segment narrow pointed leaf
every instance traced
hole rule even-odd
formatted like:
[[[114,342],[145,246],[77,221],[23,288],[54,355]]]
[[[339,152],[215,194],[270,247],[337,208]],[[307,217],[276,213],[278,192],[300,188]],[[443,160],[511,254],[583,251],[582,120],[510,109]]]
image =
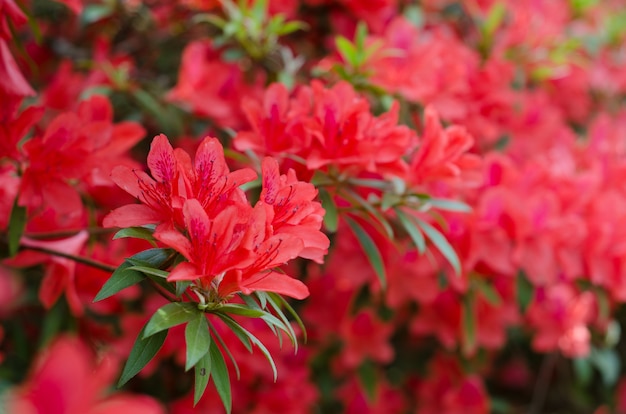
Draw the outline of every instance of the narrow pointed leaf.
[[[531,282],[527,278],[524,272],[520,271],[518,274],[516,282],[516,297],[518,305],[521,311],[525,312],[528,307],[533,299],[534,295],[534,288]]]
[[[169,276],[169,272],[163,270],[150,267],[146,266],[141,266],[133,265],[133,266],[128,269],[130,270],[134,270],[145,274],[159,277],[165,279]],[[130,260],[128,260],[132,263],[134,262]]]
[[[376,389],[378,377],[379,376],[376,371],[375,364],[370,360],[366,360],[358,367],[358,373],[359,379],[364,389],[366,395],[369,402],[374,402],[376,395]]]
[[[271,296],[275,301],[280,303],[284,306],[300,328],[303,336],[303,340],[306,344],[307,340],[307,333],[306,328],[302,320],[297,313],[285,298],[284,298],[278,294],[269,291],[269,296]]]
[[[419,218],[415,217],[417,223],[429,239],[447,260],[452,266],[456,274],[460,276],[461,270],[460,261],[455,251],[443,234],[439,232],[436,228]]]
[[[134,265],[129,260],[135,261],[133,262],[157,267],[164,263],[171,255],[171,250],[167,249],[156,248],[150,249],[137,253],[120,265],[103,286],[94,299],[95,302],[105,299],[117,293],[125,288],[133,285],[145,279],[144,273],[129,269]]]
[[[389,239],[393,239],[394,235],[393,229],[386,218],[380,212],[353,190],[348,189],[344,191],[344,196],[349,200],[353,202],[364,209],[372,218],[374,218],[376,223],[380,224],[384,233]]]
[[[399,208],[393,208],[401,224],[408,234],[421,255],[424,253],[426,248],[426,244],[425,239],[422,233],[416,225],[407,214],[406,214]]]
[[[230,328],[239,336],[244,336],[248,341],[242,341],[246,346],[246,342],[254,344],[264,355],[270,364],[273,372],[275,382],[277,378],[277,369],[274,361],[269,351],[258,338],[246,329],[239,324],[233,319],[226,315],[219,315]]]
[[[228,304],[220,307],[216,309],[216,313],[220,313],[233,314],[247,317],[256,318],[264,316],[265,312],[259,309],[252,309],[246,306],[238,304]]]
[[[113,236],[113,240],[123,238],[135,238],[142,239],[150,241],[154,241],[155,240],[153,236],[153,230],[143,227],[130,227],[121,229]]]
[[[217,346],[213,346],[209,348],[209,353],[211,361],[211,372],[214,384],[227,413],[230,413],[232,408],[232,400],[230,380],[229,374],[222,354]]]
[[[140,272],[128,269],[133,265],[125,261],[115,270],[111,276],[105,283],[92,302],[96,302],[107,298],[126,288],[138,283],[145,279],[146,276]]]
[[[175,285],[175,289],[176,297],[179,298],[183,295],[192,282],[190,281],[176,281]]]
[[[240,370],[236,360],[232,354],[219,333],[214,327],[212,324],[209,324],[209,327],[213,335],[214,339],[217,339],[222,348],[227,354],[233,365],[235,369],[237,378],[239,381],[240,377]],[[215,348],[215,342],[214,344],[213,348],[214,346]]]
[[[450,211],[455,212],[471,212],[472,208],[468,205],[462,202],[454,200],[440,199],[431,199],[427,202],[434,207],[440,210]]]
[[[228,315],[222,314],[217,314],[218,317],[224,321],[224,322],[239,339],[240,341],[246,348],[252,354],[252,345],[249,339],[245,334],[242,327],[240,326],[238,322]]]
[[[186,356],[186,360],[185,369],[186,371],[198,363],[198,361],[207,354],[211,345],[211,337],[207,320],[203,312],[197,312],[187,324],[185,328]]]
[[[144,368],[149,361],[155,356],[163,344],[167,336],[167,330],[163,331],[151,336],[144,338],[144,332],[146,327],[144,327],[140,332],[131,351],[123,370],[122,374],[118,383],[118,387],[122,386]]]
[[[319,196],[323,207],[325,211],[324,219],[323,219],[325,227],[329,232],[333,233],[337,231],[338,223],[338,213],[336,205],[333,200],[330,194],[325,189],[321,188],[319,190]]]
[[[370,263],[374,269],[383,288],[386,288],[386,273],[382,257],[380,252],[373,240],[362,227],[362,226],[352,219],[346,216],[346,221],[357,238],[367,257]]]
[[[296,334],[291,325],[291,323],[282,310],[280,302],[277,302],[274,297],[269,296],[268,300],[272,307],[278,318],[282,321],[286,328],[288,328],[286,332],[289,337],[291,342],[295,349],[295,352],[297,352],[298,346]]]
[[[194,396],[194,407],[198,403],[205,391],[209,381],[211,374],[211,357],[208,351],[198,362],[195,366],[195,373]],[[213,348],[214,346],[210,347]]]
[[[13,204],[8,229],[8,235],[9,255],[13,256],[17,253],[19,246],[21,237],[22,237],[26,224],[27,218],[27,212],[26,207],[20,206],[17,203],[17,197]]]
[[[466,296],[463,301],[462,312],[462,321],[463,335],[464,341],[463,346],[466,353],[473,351],[476,345],[476,320],[474,308],[474,298],[470,296]]]
[[[195,304],[187,302],[183,303],[177,302],[173,302],[165,305],[157,310],[146,325],[144,335],[146,338],[159,332],[190,321],[195,316],[199,313],[202,313]]]

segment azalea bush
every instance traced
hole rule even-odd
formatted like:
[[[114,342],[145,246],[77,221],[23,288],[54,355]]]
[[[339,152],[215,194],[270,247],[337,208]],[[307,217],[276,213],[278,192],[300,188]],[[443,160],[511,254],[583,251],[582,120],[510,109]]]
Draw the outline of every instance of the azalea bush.
[[[626,16],[621,1],[403,0],[238,0],[0,0],[0,379],[0,412],[15,413],[376,413],[626,413],[626,344],[620,332],[626,320],[626,110]]]

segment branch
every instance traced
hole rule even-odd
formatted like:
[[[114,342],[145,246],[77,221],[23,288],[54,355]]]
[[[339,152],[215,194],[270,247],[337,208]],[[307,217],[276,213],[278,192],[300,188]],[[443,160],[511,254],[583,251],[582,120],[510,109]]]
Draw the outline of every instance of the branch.
[[[84,264],[91,267],[111,273],[115,271],[117,267],[104,263],[93,260],[82,256],[78,256],[42,247],[28,246],[21,246],[22,249],[27,250],[35,251],[48,254],[54,256],[61,257],[72,260],[76,262]]]

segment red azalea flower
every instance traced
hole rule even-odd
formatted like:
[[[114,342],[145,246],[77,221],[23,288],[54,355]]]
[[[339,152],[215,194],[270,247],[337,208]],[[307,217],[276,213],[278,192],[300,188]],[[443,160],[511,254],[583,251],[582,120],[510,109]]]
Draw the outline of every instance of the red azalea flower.
[[[259,203],[273,210],[272,226],[275,234],[287,234],[299,237],[303,241],[304,249],[298,256],[313,260],[319,263],[323,263],[323,258],[327,253],[330,242],[327,236],[320,230],[325,212],[320,203],[313,201],[318,192],[312,184],[298,181],[294,171],[290,169],[286,175],[280,175],[277,160],[268,157],[263,160],[262,167],[263,185]]]
[[[119,166],[113,169],[112,176],[113,181],[125,191],[138,199],[143,204],[129,204],[116,209],[104,218],[102,227],[124,227],[139,226],[147,224],[159,224],[159,227],[167,227],[175,223],[182,224],[181,210],[185,199],[184,194],[184,188],[180,180],[180,169],[172,147],[165,135],[161,134],[153,139],[147,161],[152,177],[143,172],[123,166]]]
[[[164,414],[162,407],[151,397],[119,393],[111,396],[105,396],[116,372],[116,366],[110,358],[106,358],[97,364],[88,348],[76,338],[64,337],[59,339],[45,350],[39,357],[26,383],[10,394],[8,401],[8,412],[23,414],[113,414],[124,412],[130,412],[138,414]]]
[[[252,169],[246,168],[231,172],[226,162],[222,145],[216,138],[206,137],[201,143],[196,152],[193,167],[187,153],[181,150],[176,150],[175,154],[185,174],[185,182],[188,187],[188,196],[197,199],[211,218],[230,205],[247,202],[244,192],[238,186],[254,180],[258,177]]]
[[[76,290],[75,279],[76,275],[75,271],[77,263],[73,260],[32,250],[24,250],[14,257],[3,262],[11,266],[31,266],[42,263],[46,264],[46,273],[39,290],[39,299],[46,308],[50,309],[64,292],[73,315],[83,315],[83,306]],[[77,234],[65,239],[48,241],[31,239],[23,237],[20,242],[23,246],[48,249],[54,251],[75,255],[79,254],[88,238],[88,232],[82,231]]]

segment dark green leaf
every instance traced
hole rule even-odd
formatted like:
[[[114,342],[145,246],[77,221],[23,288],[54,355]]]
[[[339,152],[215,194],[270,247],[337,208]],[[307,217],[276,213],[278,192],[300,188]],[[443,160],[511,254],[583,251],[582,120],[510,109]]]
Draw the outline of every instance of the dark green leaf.
[[[487,280],[475,279],[474,283],[477,289],[482,295],[491,305],[496,306],[500,306],[502,302],[501,297],[499,293]]]
[[[416,222],[430,240],[452,266],[458,276],[461,272],[461,267],[459,259],[456,253],[445,237],[433,226],[417,217],[415,217]]]
[[[9,255],[14,256],[17,252],[19,248],[21,238],[25,229],[27,218],[27,212],[26,207],[20,206],[18,205],[17,196],[14,201],[9,222],[8,231],[8,239]]]
[[[151,267],[145,266],[140,266],[134,265],[129,268],[129,270],[132,270],[140,272],[147,275],[150,275],[165,279],[167,279],[169,272],[159,269]],[[129,262],[134,264],[133,260],[129,259]]]
[[[264,316],[266,312],[258,309],[252,309],[246,306],[239,304],[227,304],[215,309],[215,312],[218,313],[232,314],[239,315],[247,317],[256,318]]]
[[[190,281],[177,281],[175,282],[176,290],[176,297],[179,298],[183,295],[192,282]]]
[[[126,261],[115,270],[111,276],[105,283],[94,299],[95,302],[105,299],[128,287],[140,282],[146,278],[142,273],[129,269],[132,265]]]
[[[137,374],[157,353],[163,344],[167,336],[167,330],[159,332],[158,334],[144,338],[144,331],[146,327],[144,327],[140,332],[131,351],[123,370],[122,374],[118,383],[118,387],[120,387]]]
[[[324,220],[324,224],[326,228],[329,232],[333,233],[337,231],[338,221],[338,213],[336,205],[333,200],[330,194],[325,189],[321,188],[319,190],[319,195],[322,205],[325,211]]]
[[[367,201],[354,191],[350,189],[346,189],[342,194],[346,197],[345,198],[353,202],[364,209],[368,214],[374,218],[376,222],[380,224],[384,232],[389,239],[394,239],[394,234],[393,229],[383,214],[382,214]]]
[[[377,380],[378,376],[376,371],[376,367],[374,363],[368,359],[361,363],[358,370],[358,376],[369,402],[373,402],[375,399]]]
[[[591,360],[600,373],[604,384],[607,388],[613,386],[619,378],[621,363],[618,355],[614,349],[599,349],[593,348],[590,356]]]
[[[463,343],[463,347],[466,354],[468,354],[473,351],[476,345],[476,319],[474,309],[474,298],[468,295],[463,298],[462,315]]]
[[[250,353],[252,353],[252,346],[250,341],[247,335],[243,332],[243,328],[233,318],[228,315],[224,314],[219,314],[218,312],[217,316],[225,322],[226,324],[235,334]]]
[[[401,224],[408,234],[421,255],[424,253],[426,248],[426,244],[425,239],[422,233],[408,215],[403,212],[400,208],[393,208]]]
[[[381,254],[373,240],[362,227],[359,223],[348,217],[346,217],[346,221],[357,238],[367,257],[370,263],[374,269],[383,288],[386,288],[386,274],[384,265]]]
[[[295,320],[297,324],[300,328],[302,332],[304,342],[307,343],[307,332],[303,322],[297,313],[285,298],[278,294],[277,293],[269,292],[268,295],[274,298],[277,303],[281,303],[287,310],[289,313]]]
[[[524,272],[520,271],[517,276],[516,289],[516,296],[518,305],[522,313],[524,313],[531,302],[533,298],[534,294],[534,287],[527,278]]]
[[[188,302],[175,302],[173,303],[169,303],[158,309],[153,315],[147,324],[144,330],[144,336],[146,338],[159,332],[190,321],[193,317],[202,312],[198,309],[196,304]]]
[[[121,229],[113,236],[113,240],[121,238],[128,238],[128,237],[141,239],[151,241],[155,240],[153,236],[153,230],[143,227],[130,227]]]
[[[590,384],[593,376],[593,369],[590,358],[574,358],[572,362],[576,379],[581,386],[586,387]]]
[[[211,357],[208,351],[198,362],[195,366],[195,373],[194,396],[194,408],[196,404],[197,404],[204,393],[208,384],[211,374]],[[212,346],[209,348],[213,348],[216,346]]]
[[[202,357],[206,355],[211,345],[211,337],[207,320],[205,314],[201,312],[197,312],[187,324],[185,328],[186,358],[185,370],[187,371],[197,363]]]
[[[216,338],[222,348],[227,354],[232,362],[236,372],[237,379],[240,380],[240,370],[236,360],[225,343],[218,331],[214,327],[213,325],[209,323],[209,328],[211,331],[215,340]],[[215,341],[213,342],[214,346],[212,348],[215,346]]]
[[[216,389],[228,414],[230,413],[232,408],[232,400],[230,380],[228,371],[223,357],[218,347],[216,346],[210,346],[209,353],[211,361],[211,371]]]
[[[273,372],[274,377],[274,381],[276,381],[277,375],[277,369],[272,357],[269,351],[263,344],[260,340],[250,332],[244,328],[231,318],[226,315],[219,315],[237,335],[239,338],[239,335],[245,335],[249,340],[252,343],[258,347],[264,355],[270,364]],[[231,319],[231,323],[226,322],[227,319]]]
[[[268,301],[271,305],[273,309],[278,317],[282,322],[287,329],[286,332],[292,343],[296,352],[297,352],[298,346],[296,335],[290,322],[282,310],[280,301],[276,301],[274,297],[268,295]],[[279,297],[281,295],[275,295]]]

